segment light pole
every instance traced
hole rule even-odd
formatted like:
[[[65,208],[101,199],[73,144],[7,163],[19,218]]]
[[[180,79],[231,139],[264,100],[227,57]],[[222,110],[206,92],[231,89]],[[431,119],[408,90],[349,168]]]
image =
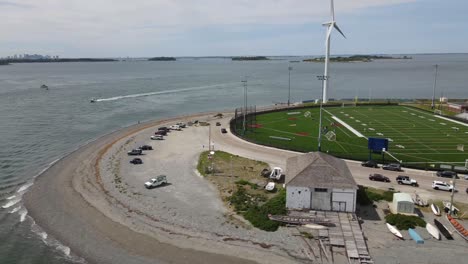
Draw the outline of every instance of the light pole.
[[[437,80],[438,65],[436,63],[435,65],[435,72],[434,81],[433,90],[432,101],[431,108],[434,109],[435,109],[435,92]]]
[[[289,82],[288,97],[288,108],[290,105],[290,98],[291,82],[291,70],[294,69],[290,66],[288,67],[289,75],[289,80],[288,84]]]
[[[247,78],[245,78],[245,80],[240,81],[243,83],[244,91],[244,102],[243,125],[243,134],[245,134],[246,128],[246,122],[247,104]]]
[[[328,79],[328,76],[321,75],[316,77],[322,82],[322,95],[320,101],[319,119],[319,123],[318,140],[318,150],[320,153],[321,149],[321,143],[322,125],[322,109],[323,101],[324,85],[324,81]]]

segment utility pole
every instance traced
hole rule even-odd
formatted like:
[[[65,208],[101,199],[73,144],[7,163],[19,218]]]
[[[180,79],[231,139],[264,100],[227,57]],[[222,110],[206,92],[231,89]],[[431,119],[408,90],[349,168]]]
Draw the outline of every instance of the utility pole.
[[[244,83],[243,84],[244,90],[244,102],[243,125],[243,134],[245,134],[246,130],[246,122],[247,104],[247,78],[246,78],[240,82]]]
[[[438,64],[435,64],[435,71],[434,80],[433,91],[432,100],[431,109],[435,109],[435,94],[437,79],[438,68]]]
[[[209,148],[208,150],[210,153],[211,149],[211,123],[209,123],[209,137],[208,148]]]
[[[289,75],[289,82],[288,97],[288,108],[290,105],[290,99],[291,83],[291,70],[294,69],[290,66],[288,67]]]
[[[316,77],[322,82],[322,95],[320,101],[319,119],[319,123],[318,140],[318,151],[321,152],[321,145],[322,127],[322,109],[323,101],[324,85],[324,81],[328,79],[328,76],[321,75]]]
[[[453,187],[451,195],[451,199],[450,204],[449,213],[452,217],[453,209],[453,199],[455,191],[455,186],[456,176],[457,178],[456,174],[453,174]]]

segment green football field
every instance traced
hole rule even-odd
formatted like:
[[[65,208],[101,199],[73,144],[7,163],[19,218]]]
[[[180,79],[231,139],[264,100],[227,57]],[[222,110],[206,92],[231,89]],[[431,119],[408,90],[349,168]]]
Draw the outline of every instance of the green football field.
[[[443,119],[429,112],[406,106],[349,106],[345,107],[326,107],[322,113],[322,151],[344,158],[363,160],[369,159],[369,151],[367,145],[367,137],[389,138],[389,148],[385,154],[372,154],[372,158],[381,161],[402,161],[406,164],[412,164],[418,167],[437,168],[441,165],[465,166],[465,162],[468,157],[468,126],[451,120]],[[317,151],[319,123],[319,108],[310,108],[306,109],[292,110],[256,115],[256,125],[244,134],[252,141],[262,144],[304,152]],[[462,146],[467,150],[461,151]],[[330,136],[328,140],[324,135]]]

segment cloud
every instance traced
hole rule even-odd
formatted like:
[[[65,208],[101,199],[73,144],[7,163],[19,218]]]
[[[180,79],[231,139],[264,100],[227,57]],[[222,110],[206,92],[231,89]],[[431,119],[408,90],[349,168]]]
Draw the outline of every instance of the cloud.
[[[53,0],[45,1],[29,0],[11,1],[0,1],[0,6],[9,7],[0,9],[2,39],[41,44],[56,40],[64,41],[76,45],[80,43],[86,46],[103,46],[118,42],[123,45],[138,38],[144,41],[150,41],[156,44],[170,38],[177,38],[191,30],[206,27],[224,27],[228,30],[248,29],[249,25],[298,25],[308,23],[323,22],[329,19],[329,0],[323,0],[144,0],[78,0]],[[364,8],[413,2],[416,0],[335,0],[335,7],[338,20],[340,15],[357,13]]]

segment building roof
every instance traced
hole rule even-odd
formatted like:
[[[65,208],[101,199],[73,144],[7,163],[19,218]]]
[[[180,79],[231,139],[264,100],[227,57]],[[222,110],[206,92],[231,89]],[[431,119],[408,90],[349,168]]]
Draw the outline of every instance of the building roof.
[[[286,185],[309,187],[310,188],[348,188],[357,189],[357,185],[349,169],[344,161],[329,155],[319,152],[313,152],[289,158],[287,161],[286,170]]]
[[[402,201],[407,202],[414,203],[412,198],[410,194],[406,193],[394,193],[393,196],[393,203],[395,204]]]

